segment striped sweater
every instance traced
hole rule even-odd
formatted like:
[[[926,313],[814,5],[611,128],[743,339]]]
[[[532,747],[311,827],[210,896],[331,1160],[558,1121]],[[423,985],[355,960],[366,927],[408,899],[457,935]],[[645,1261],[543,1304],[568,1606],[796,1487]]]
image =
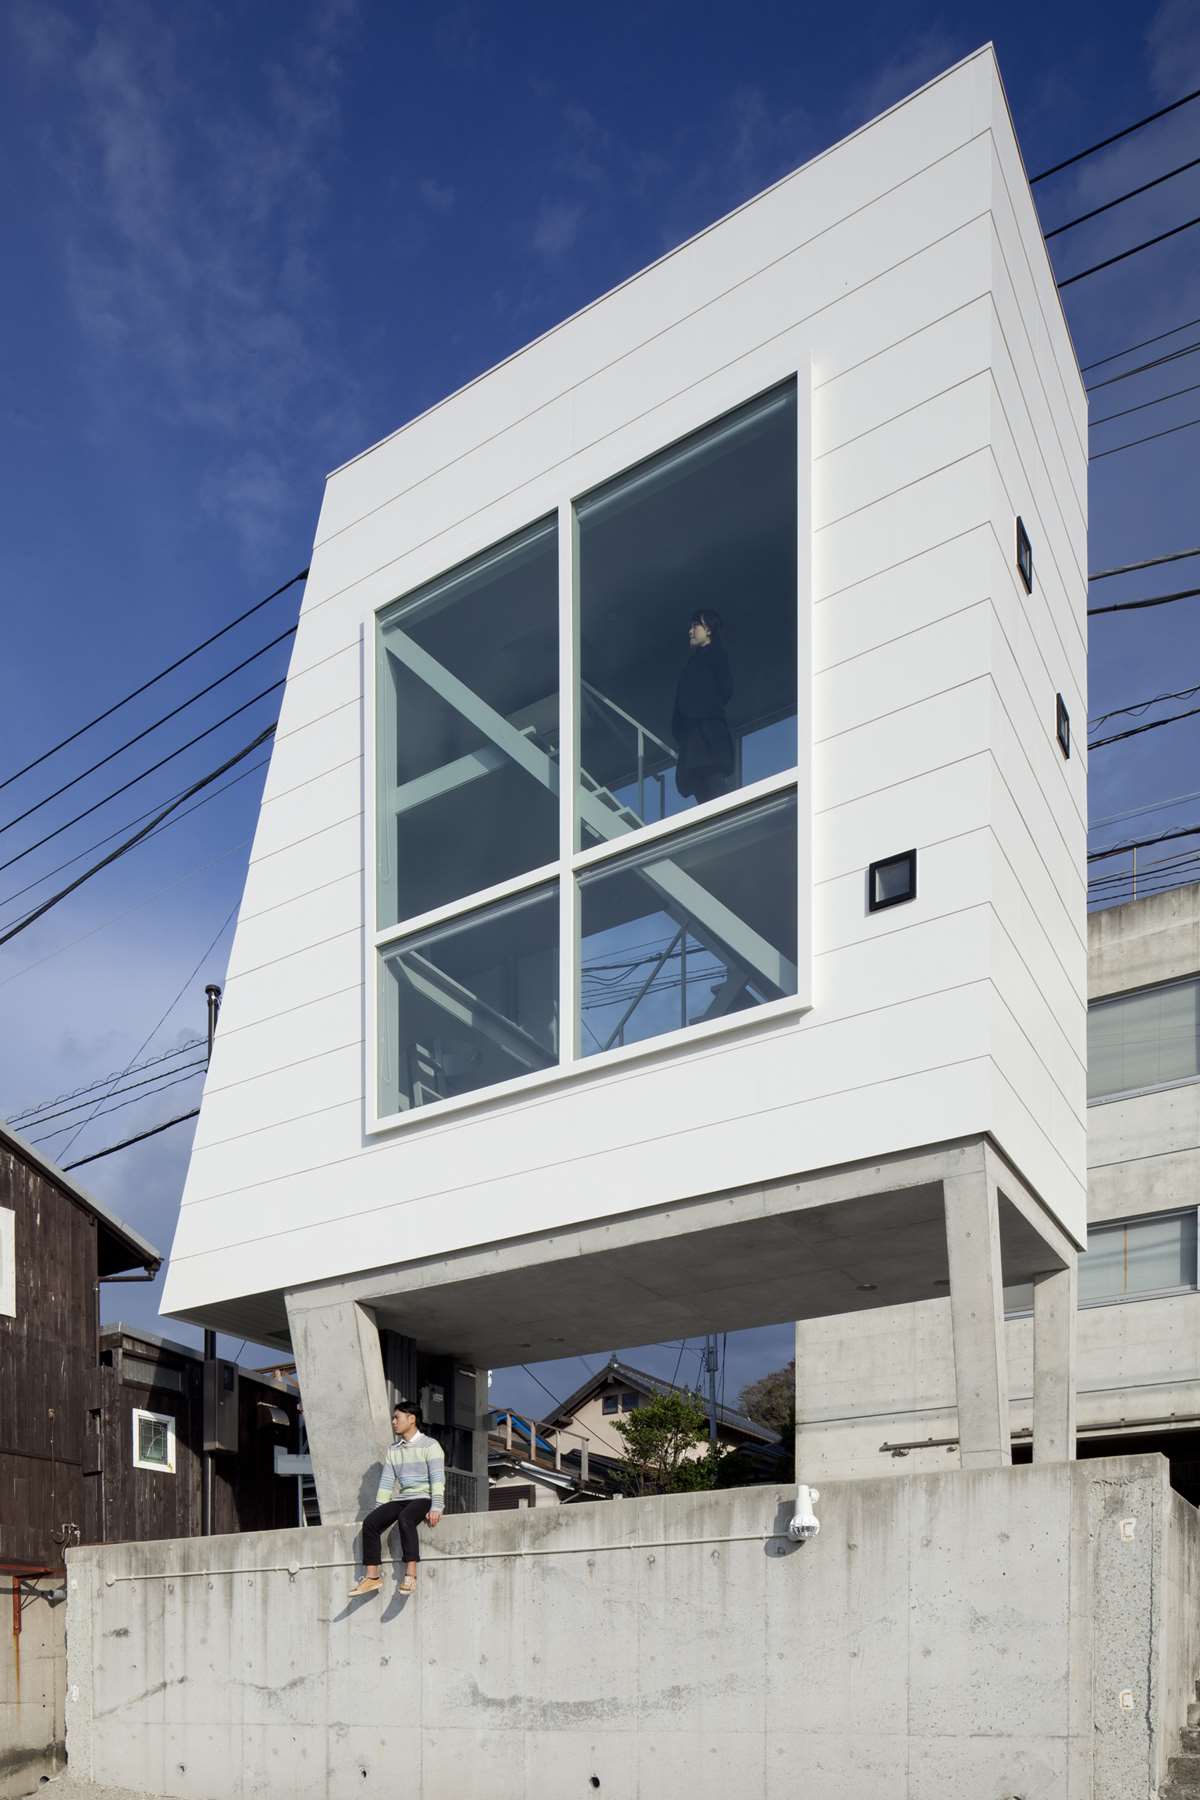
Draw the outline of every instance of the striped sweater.
[[[418,1431],[411,1439],[397,1438],[385,1453],[376,1504],[382,1504],[392,1500],[431,1499],[431,1511],[442,1511],[444,1501],[445,1471],[444,1454],[441,1445],[431,1437]]]

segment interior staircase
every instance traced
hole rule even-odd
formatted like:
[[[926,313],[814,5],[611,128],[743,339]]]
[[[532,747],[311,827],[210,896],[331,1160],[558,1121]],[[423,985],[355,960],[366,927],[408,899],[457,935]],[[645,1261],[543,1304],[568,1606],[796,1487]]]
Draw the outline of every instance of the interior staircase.
[[[1188,1724],[1180,1730],[1181,1754],[1170,1757],[1167,1780],[1159,1789],[1159,1800],[1200,1800],[1200,1682],[1196,1683],[1197,1699],[1188,1704]]]

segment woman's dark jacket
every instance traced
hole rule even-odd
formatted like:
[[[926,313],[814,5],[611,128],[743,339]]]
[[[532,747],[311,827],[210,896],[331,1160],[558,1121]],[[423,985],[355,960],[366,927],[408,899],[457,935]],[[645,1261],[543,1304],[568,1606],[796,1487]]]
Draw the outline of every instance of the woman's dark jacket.
[[[725,717],[725,708],[732,696],[733,684],[728,658],[722,645],[717,641],[691,648],[679,678],[672,717],[672,734],[678,748],[676,783],[679,793],[685,797],[693,794],[697,777],[733,773],[735,758],[732,736]]]

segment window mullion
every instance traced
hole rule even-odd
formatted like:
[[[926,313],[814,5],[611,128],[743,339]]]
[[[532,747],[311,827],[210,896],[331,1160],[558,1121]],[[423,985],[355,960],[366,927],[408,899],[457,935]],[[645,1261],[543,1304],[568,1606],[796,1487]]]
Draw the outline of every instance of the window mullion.
[[[576,802],[579,760],[579,728],[577,698],[578,614],[578,532],[574,506],[568,499],[560,502],[558,524],[559,592],[559,1055],[562,1066],[576,1061],[579,1053],[579,973],[578,893],[571,862],[576,846]]]

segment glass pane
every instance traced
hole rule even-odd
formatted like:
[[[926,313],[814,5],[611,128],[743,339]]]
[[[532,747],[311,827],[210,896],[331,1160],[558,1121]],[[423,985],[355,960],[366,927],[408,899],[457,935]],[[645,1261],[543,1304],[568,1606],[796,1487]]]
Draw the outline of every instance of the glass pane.
[[[386,1114],[475,1091],[558,1063],[558,891],[551,887],[422,934],[382,953],[381,1012],[381,1109]]]
[[[137,1460],[166,1465],[169,1459],[167,1427],[161,1422],[140,1417],[138,1424],[139,1444]]]
[[[1196,1216],[1192,1213],[1151,1217],[1088,1230],[1088,1251],[1079,1257],[1079,1294],[1080,1304],[1194,1285],[1196,1277]]]
[[[558,735],[557,524],[551,519],[402,599],[380,619],[377,694],[378,819],[377,832],[379,923],[393,924],[558,859],[557,774]]]
[[[1005,1315],[1009,1317],[1031,1311],[1034,1303],[1034,1282],[1030,1281],[1005,1285],[1003,1292]]]
[[[580,831],[585,847],[793,766],[796,760],[797,501],[796,392],[791,382],[616,479],[578,504],[580,621]],[[691,631],[689,623],[699,613],[707,618],[702,630]]]
[[[581,877],[581,1053],[585,1056],[748,1009],[797,991],[797,835],[795,798],[790,796],[676,836],[639,854],[625,857]]]
[[[1200,982],[1190,980],[1094,1003],[1088,1013],[1088,1100],[1200,1075]]]

